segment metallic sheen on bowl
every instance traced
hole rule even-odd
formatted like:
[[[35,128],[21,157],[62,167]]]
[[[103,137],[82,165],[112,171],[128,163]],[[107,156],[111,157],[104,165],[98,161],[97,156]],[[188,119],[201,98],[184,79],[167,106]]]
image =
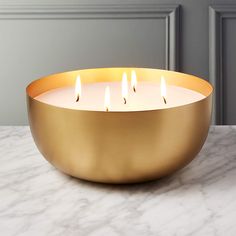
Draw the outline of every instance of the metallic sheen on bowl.
[[[80,73],[83,83],[106,81],[119,81],[124,71],[130,73],[132,68],[101,68],[99,69],[90,69],[67,72],[44,77],[31,83],[26,90],[27,94],[28,114],[31,131],[36,144],[41,153],[50,163],[63,172],[75,177],[87,180],[106,183],[128,183],[141,182],[156,179],[170,174],[184,167],[195,157],[202,147],[207,136],[211,118],[213,88],[208,82],[194,76],[176,72],[155,69],[139,68],[135,69],[140,78],[145,81],[159,81],[161,75],[168,79],[168,83],[197,91],[207,97],[199,101],[189,104],[172,108],[160,109],[147,111],[119,112],[88,111],[68,109],[54,106],[35,100],[36,96],[51,89],[66,86],[74,86],[76,77]]]

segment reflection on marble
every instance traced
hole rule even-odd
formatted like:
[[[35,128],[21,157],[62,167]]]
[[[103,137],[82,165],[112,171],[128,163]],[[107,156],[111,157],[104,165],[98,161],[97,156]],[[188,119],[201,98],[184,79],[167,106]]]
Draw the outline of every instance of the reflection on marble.
[[[28,127],[0,127],[0,235],[33,235],[67,235],[91,235],[102,236],[123,235],[136,236],[140,235],[171,236],[197,235],[204,236],[217,235],[236,236],[236,127],[219,126],[211,128],[207,141],[199,155],[192,163],[182,170],[171,176],[161,180],[143,184],[116,186],[91,183],[72,178],[61,173],[44,160],[34,144]]]

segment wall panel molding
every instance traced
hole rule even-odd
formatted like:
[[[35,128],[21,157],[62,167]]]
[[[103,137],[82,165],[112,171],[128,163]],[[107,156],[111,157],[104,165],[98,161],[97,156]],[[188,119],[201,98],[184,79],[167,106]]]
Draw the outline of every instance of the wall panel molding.
[[[224,50],[223,37],[223,20],[227,18],[236,18],[236,5],[227,5],[229,6],[222,5],[210,6],[209,9],[209,78],[215,89],[214,95],[213,124],[224,124],[225,117],[224,106],[224,92],[225,94],[224,85],[223,54]]]
[[[52,5],[4,5],[0,6],[0,19],[18,20],[51,19],[63,19],[67,20],[72,19],[165,19],[166,29],[166,40],[165,49],[166,53],[165,64],[165,69],[174,70],[179,70],[179,19],[180,5],[170,5],[148,4],[139,4],[101,5]]]

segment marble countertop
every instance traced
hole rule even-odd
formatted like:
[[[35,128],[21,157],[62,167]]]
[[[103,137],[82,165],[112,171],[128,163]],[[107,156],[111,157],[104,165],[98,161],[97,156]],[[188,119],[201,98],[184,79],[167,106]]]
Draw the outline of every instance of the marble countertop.
[[[60,173],[43,158],[37,149],[32,139],[29,128],[21,126],[10,127],[2,126],[0,130],[0,236],[17,235],[50,235],[109,236],[117,235],[142,236],[146,235],[165,236],[174,235],[179,236],[192,235],[209,236],[213,235],[236,236],[236,126],[219,126],[211,127],[207,141],[197,158],[185,168],[171,176],[160,180],[143,184],[127,185],[109,185],[97,184],[79,180]]]

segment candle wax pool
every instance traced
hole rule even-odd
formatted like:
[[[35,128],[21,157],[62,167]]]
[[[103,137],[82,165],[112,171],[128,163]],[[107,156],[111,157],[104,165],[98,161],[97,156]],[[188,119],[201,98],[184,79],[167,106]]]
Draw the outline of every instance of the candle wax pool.
[[[195,91],[181,87],[167,84],[166,91],[167,89],[167,94],[166,98],[167,104],[165,104],[161,95],[159,83],[151,82],[138,82],[136,93],[133,90],[129,84],[127,102],[125,105],[121,93],[121,82],[100,82],[98,83],[88,83],[82,84],[82,93],[79,102],[76,102],[75,87],[66,87],[54,89],[41,94],[34,98],[40,101],[52,105],[65,108],[81,110],[104,111],[104,98],[106,85],[110,87],[110,111],[129,111],[152,110],[168,108],[184,105],[198,101],[204,98],[205,96]]]

